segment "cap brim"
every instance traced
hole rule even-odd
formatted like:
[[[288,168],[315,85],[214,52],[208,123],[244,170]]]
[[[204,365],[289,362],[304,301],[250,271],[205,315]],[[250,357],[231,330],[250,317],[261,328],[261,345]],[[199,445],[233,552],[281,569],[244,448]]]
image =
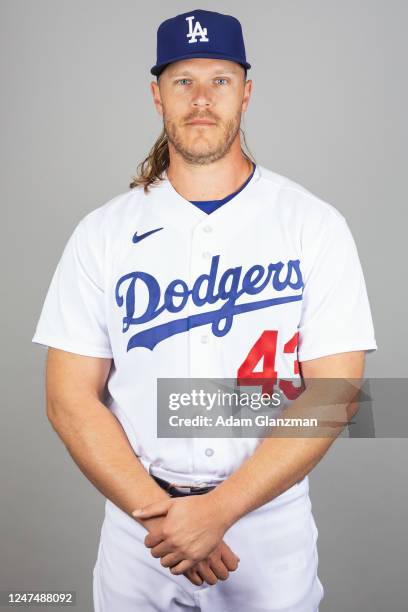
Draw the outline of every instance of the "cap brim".
[[[232,61],[241,65],[247,69],[251,69],[251,65],[247,62],[242,62],[238,61],[236,57],[232,57],[224,54],[197,52],[196,54],[192,54],[192,53],[172,58],[164,63],[160,63],[153,66],[150,71],[154,76],[159,76],[166,66],[177,61],[185,59],[203,58],[218,59],[222,59]]]

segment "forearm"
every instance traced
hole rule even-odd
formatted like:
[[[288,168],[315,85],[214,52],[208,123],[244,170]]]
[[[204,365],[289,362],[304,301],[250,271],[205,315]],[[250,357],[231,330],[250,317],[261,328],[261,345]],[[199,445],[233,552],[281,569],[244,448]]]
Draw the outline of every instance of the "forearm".
[[[84,474],[102,494],[129,515],[136,508],[168,497],[167,493],[157,485],[136,456],[120,423],[104,404],[95,398],[87,398],[85,407],[81,410],[67,408],[55,410],[49,420],[75,462]]]
[[[277,497],[305,477],[315,466],[326,453],[343,428],[345,423],[355,409],[355,405],[350,402],[329,404],[318,406],[315,391],[306,391],[283,413],[286,418],[318,418],[318,433],[308,435],[302,427],[296,434],[296,428],[291,428],[290,437],[284,437],[285,428],[278,426],[271,429],[271,437],[264,438],[253,454],[230,476],[211,493],[216,504],[221,512],[226,515],[228,524],[231,525],[244,515]]]
[[[307,438],[301,439],[289,438],[267,438],[262,441],[252,456],[247,459],[238,470],[237,470],[213,491],[214,496],[222,511],[226,512],[229,518],[228,522],[231,526],[240,518],[249,512],[265,504],[281,494],[303,478],[307,474],[311,471],[327,451],[332,441],[326,438],[320,439]]]

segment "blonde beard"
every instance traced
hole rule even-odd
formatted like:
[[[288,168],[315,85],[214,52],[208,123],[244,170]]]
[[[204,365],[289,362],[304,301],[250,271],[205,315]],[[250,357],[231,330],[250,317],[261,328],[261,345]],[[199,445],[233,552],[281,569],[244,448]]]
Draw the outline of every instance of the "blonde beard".
[[[166,120],[164,116],[164,128],[168,141],[173,145],[175,149],[183,158],[188,163],[196,165],[206,165],[214,162],[224,157],[230,149],[240,129],[240,123],[241,115],[239,111],[236,116],[224,123],[224,129],[216,148],[205,152],[196,153],[192,150],[186,147],[174,122]]]

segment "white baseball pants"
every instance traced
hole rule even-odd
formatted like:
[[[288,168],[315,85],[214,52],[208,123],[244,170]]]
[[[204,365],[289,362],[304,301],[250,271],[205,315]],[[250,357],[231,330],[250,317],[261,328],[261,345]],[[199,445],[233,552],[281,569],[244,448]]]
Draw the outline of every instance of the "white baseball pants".
[[[311,509],[307,477],[277,498],[243,517],[226,532],[224,540],[240,558],[239,568],[230,574],[226,581],[219,580],[215,585],[193,585],[182,575],[173,576],[168,569],[161,566],[159,559],[154,558],[144,544],[146,529],[107,499],[96,563],[93,572],[93,595],[95,612],[178,612],[182,610],[193,612],[235,612],[240,609],[249,612],[317,612],[325,591],[317,575],[318,557],[316,542],[318,533]]]

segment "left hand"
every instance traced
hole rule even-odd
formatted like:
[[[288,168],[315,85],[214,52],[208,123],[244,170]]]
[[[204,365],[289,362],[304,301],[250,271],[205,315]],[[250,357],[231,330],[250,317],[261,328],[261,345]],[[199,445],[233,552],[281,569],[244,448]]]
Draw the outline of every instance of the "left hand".
[[[170,498],[153,503],[132,514],[139,519],[166,515],[158,533],[146,535],[144,542],[147,548],[151,548],[151,554],[155,557],[161,557],[161,564],[165,567],[170,567],[173,574],[183,573],[198,562],[207,558],[220,542],[229,526],[228,521],[210,493],[201,495]]]

